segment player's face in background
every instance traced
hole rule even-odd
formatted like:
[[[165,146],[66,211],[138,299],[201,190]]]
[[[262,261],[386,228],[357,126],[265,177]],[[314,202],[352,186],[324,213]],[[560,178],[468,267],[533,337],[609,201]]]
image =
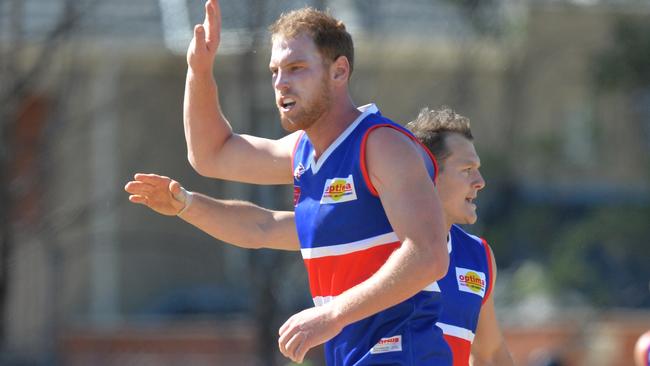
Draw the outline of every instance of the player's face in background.
[[[473,202],[480,190],[486,185],[479,171],[480,161],[472,142],[458,134],[452,134],[446,137],[445,143],[450,154],[445,160],[441,162],[442,168],[437,181],[437,188],[443,207],[446,219],[448,224],[474,224],[477,219],[476,206]]]
[[[303,34],[293,38],[286,38],[281,35],[275,35],[273,39],[270,66],[275,94],[276,104],[278,108],[283,128],[290,132],[307,129],[326,113],[331,103],[331,91],[329,77],[329,67],[331,63],[324,63],[321,55],[313,41],[308,35]]]

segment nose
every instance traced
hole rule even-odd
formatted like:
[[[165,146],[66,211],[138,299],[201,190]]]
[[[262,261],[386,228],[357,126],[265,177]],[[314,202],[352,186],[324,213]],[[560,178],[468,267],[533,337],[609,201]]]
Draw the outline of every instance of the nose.
[[[275,89],[280,91],[288,89],[289,84],[288,83],[287,78],[284,73],[281,72],[283,71],[278,70],[276,75],[274,77],[273,84]]]
[[[476,174],[476,176],[474,181],[474,185],[473,186],[478,190],[480,190],[484,188],[486,184],[486,183],[480,172],[477,169]]]

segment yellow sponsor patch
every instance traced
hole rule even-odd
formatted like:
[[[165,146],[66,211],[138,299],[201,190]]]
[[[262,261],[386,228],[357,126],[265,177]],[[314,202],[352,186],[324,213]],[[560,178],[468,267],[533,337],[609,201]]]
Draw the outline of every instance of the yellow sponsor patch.
[[[484,273],[477,271],[460,267],[456,267],[456,277],[458,285],[459,290],[470,293],[476,294],[482,297],[485,295],[486,285],[486,277]]]
[[[326,182],[320,204],[336,203],[340,203],[358,199],[357,198],[354,183],[353,176],[351,175],[345,178],[336,178],[328,179]]]

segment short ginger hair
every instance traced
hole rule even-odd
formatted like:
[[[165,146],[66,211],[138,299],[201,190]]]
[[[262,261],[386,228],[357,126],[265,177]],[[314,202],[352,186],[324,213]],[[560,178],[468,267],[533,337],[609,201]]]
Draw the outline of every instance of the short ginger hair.
[[[313,40],[323,59],[327,62],[333,62],[341,56],[345,56],[350,66],[350,75],[353,69],[354,51],[352,37],[347,31],[343,22],[334,18],[329,13],[315,9],[311,7],[304,7],[281,15],[269,28],[273,40],[277,36],[283,36],[287,38],[295,38],[303,34],[309,35]]]

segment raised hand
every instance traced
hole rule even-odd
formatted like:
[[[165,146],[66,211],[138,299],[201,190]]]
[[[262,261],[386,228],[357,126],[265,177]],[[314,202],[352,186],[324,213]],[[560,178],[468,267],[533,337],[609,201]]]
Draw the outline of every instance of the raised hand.
[[[218,0],[207,0],[205,4],[205,18],[203,23],[195,25],[193,38],[188,48],[187,55],[187,61],[189,68],[196,72],[211,72],[218,47],[220,42],[221,28],[221,12]]]
[[[129,200],[131,202],[144,205],[161,214],[171,216],[177,215],[182,210],[185,205],[185,196],[181,187],[180,183],[167,177],[154,174],[143,174],[139,173],[134,175],[134,180],[127,183],[124,188],[126,192],[130,193]]]

